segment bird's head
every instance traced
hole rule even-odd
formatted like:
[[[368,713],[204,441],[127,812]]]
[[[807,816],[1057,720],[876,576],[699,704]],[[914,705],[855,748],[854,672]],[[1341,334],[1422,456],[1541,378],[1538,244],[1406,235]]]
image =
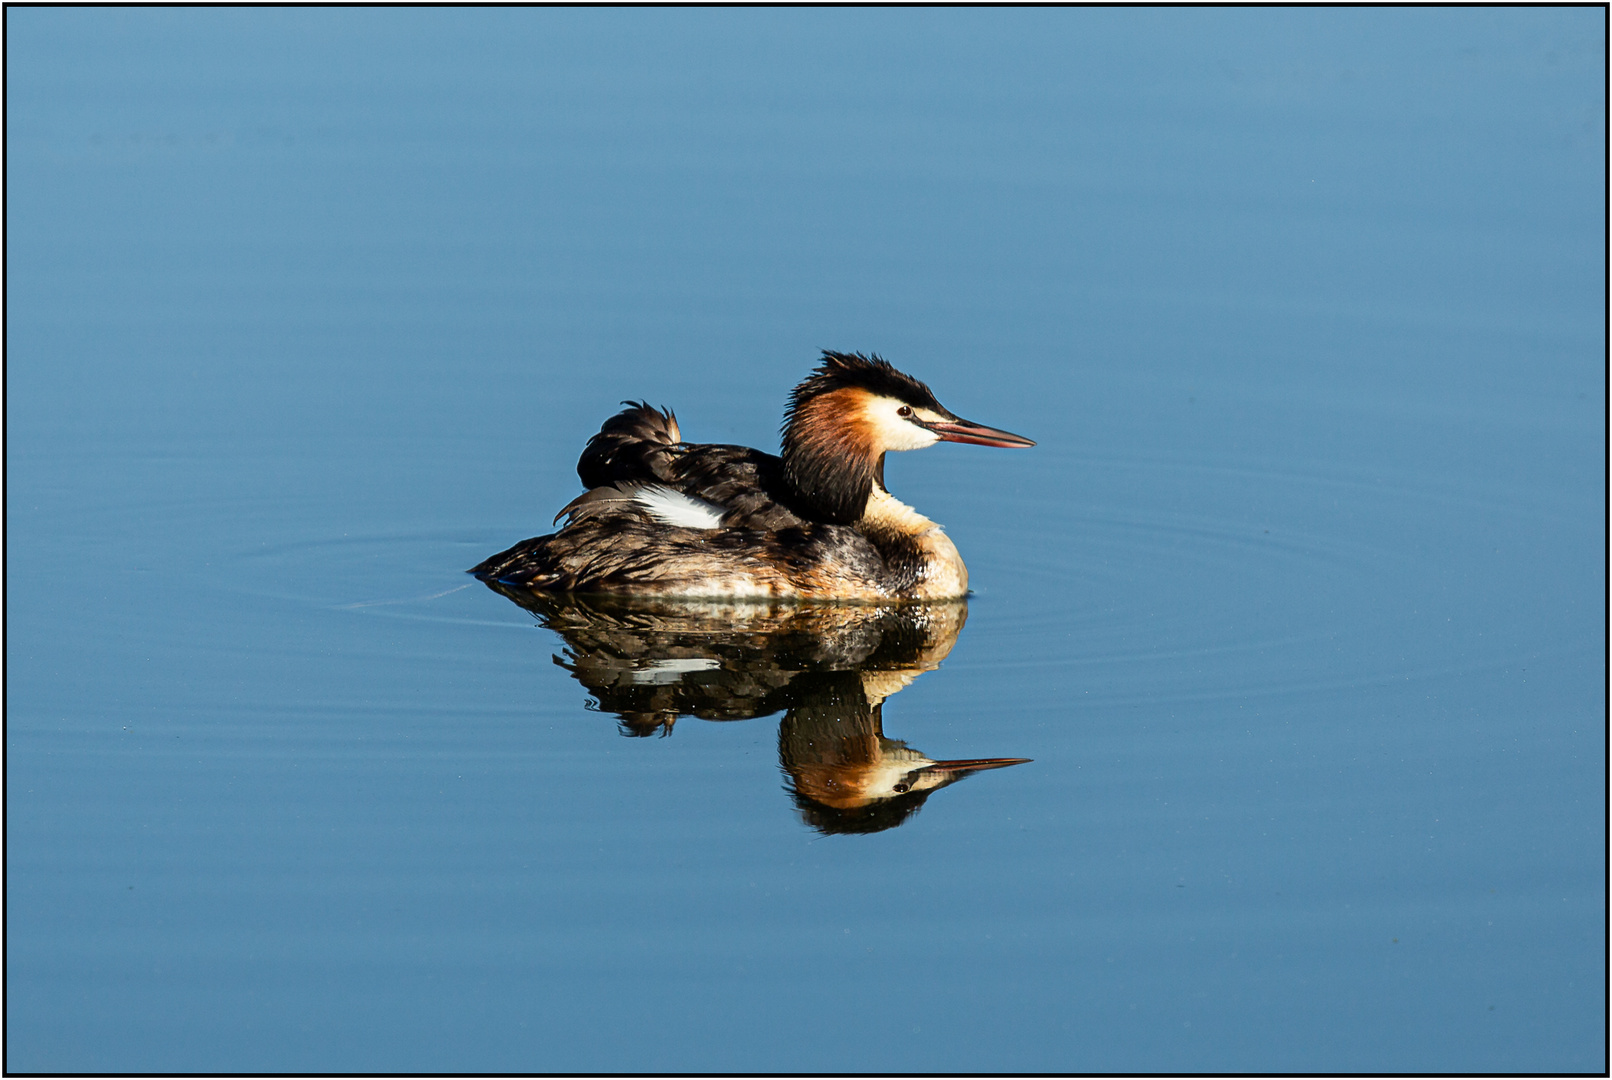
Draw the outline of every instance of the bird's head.
[[[875,484],[882,486],[883,457],[886,452],[917,449],[946,441],[998,447],[1028,447],[1036,444],[1027,438],[961,419],[941,405],[928,386],[876,356],[825,351],[820,366],[795,388],[784,420],[783,457],[789,482],[817,515],[836,523],[852,523],[860,518]]]

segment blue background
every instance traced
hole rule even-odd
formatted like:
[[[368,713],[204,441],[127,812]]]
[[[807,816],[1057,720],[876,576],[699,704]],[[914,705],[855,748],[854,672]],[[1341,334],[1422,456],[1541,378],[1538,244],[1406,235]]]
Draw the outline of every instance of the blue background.
[[[11,1071],[490,1070],[1605,1071],[1605,9],[422,10],[7,9],[7,1043]],[[890,460],[891,490],[949,528],[974,576],[969,622],[949,660],[884,706],[884,730],[935,757],[1034,757],[939,793],[906,825],[869,837],[818,837],[781,792],[775,720],[678,724],[673,738],[625,741],[553,659],[560,640],[460,571],[546,525],[576,491],[575,454],[624,396],[673,406],[689,439],[774,447],[784,398],[821,348],[875,350],[929,383],[953,411],[1039,440],[1024,453],[949,446]]]

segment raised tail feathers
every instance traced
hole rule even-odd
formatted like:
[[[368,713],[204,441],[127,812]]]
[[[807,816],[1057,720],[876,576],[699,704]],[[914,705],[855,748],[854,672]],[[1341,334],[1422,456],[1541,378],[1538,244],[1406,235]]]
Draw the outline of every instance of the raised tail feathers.
[[[669,409],[656,409],[643,402],[623,402],[629,407],[607,420],[587,444],[578,462],[577,471],[584,486],[590,489],[625,481],[664,481],[671,478],[670,467],[679,452],[681,437],[675,414]]]

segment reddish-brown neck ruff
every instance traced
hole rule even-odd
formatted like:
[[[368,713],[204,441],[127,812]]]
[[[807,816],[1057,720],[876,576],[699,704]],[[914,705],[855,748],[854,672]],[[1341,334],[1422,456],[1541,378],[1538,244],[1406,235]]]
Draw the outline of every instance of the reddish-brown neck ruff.
[[[783,458],[786,478],[805,507],[814,516],[831,523],[850,524],[860,520],[882,471],[883,447],[879,445],[874,428],[867,418],[867,406],[874,396],[864,389],[847,387],[819,394],[797,403],[789,415],[783,437]]]

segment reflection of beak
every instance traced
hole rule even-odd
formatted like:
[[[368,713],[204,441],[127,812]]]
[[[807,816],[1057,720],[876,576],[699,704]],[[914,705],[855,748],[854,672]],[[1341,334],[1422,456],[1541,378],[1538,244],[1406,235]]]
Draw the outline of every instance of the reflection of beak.
[[[1026,763],[1032,759],[1006,758],[974,759],[932,762],[908,773],[896,791],[932,791],[959,781],[976,772]]]
[[[1033,440],[998,429],[988,427],[957,418],[947,421],[925,423],[926,427],[937,434],[941,440],[994,447],[1015,448],[1030,447],[1036,445]]]
[[[950,774],[959,777],[972,772],[1005,767],[1029,762],[1034,759],[1006,758],[978,759],[939,761],[925,767],[922,771]]]

